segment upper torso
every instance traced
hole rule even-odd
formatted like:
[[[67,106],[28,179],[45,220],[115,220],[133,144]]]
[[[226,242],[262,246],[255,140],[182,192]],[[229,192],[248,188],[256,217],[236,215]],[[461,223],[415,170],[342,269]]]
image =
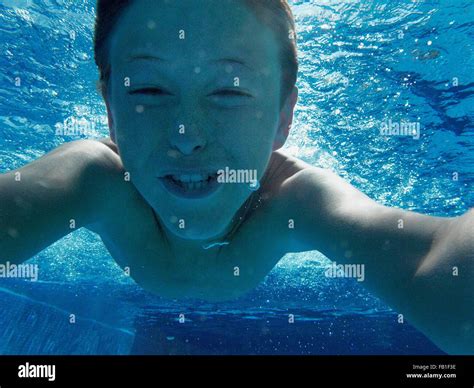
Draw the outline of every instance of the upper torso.
[[[113,258],[142,287],[163,296],[172,298],[189,297],[213,300],[232,299],[257,286],[291,246],[292,231],[289,225],[290,213],[295,195],[292,182],[300,172],[309,167],[306,163],[280,152],[274,152],[266,172],[266,178],[260,189],[254,193],[250,210],[227,244],[207,249],[189,251],[185,248],[175,251],[168,244],[161,225],[157,223],[151,208],[144,206],[138,211],[133,207],[137,203],[133,199],[123,198],[123,208],[113,213],[113,217],[94,229],[98,232]]]

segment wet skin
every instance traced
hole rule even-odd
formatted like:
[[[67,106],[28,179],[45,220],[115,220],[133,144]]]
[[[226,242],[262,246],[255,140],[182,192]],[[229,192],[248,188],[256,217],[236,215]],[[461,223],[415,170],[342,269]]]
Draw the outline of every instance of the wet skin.
[[[198,10],[187,0],[174,3],[164,1],[138,0],[124,12],[110,39],[110,59],[112,71],[106,101],[110,131],[110,139],[69,143],[21,169],[23,183],[14,185],[14,172],[0,176],[0,259],[22,262],[71,231],[68,227],[70,217],[99,234],[113,257],[121,267],[129,267],[131,277],[146,290],[172,298],[189,297],[217,301],[235,298],[254,288],[286,253],[317,250],[338,263],[365,264],[365,285],[421,330],[445,351],[457,353],[474,352],[473,265],[474,216],[472,211],[455,218],[432,217],[380,205],[333,173],[310,165],[281,151],[290,127],[297,98],[297,88],[281,106],[281,74],[278,44],[273,33],[239,2],[217,2],[203,2]],[[261,186],[254,192],[245,184],[224,184],[211,195],[190,199],[171,193],[162,182],[165,176],[213,171],[225,167],[257,171]],[[207,249],[202,248],[217,241],[227,244]],[[459,275],[453,277],[453,267],[458,268]],[[236,23],[222,23],[223,17]]]

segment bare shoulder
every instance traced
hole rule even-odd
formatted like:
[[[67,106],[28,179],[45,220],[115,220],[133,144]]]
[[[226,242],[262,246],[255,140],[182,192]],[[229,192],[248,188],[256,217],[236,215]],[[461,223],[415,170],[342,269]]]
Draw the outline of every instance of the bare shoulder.
[[[288,200],[296,200],[301,205],[309,202],[313,208],[315,203],[322,205],[326,208],[339,208],[353,201],[357,201],[369,203],[374,203],[371,199],[361,192],[340,176],[328,169],[317,167],[303,161],[282,151],[276,151],[272,157],[275,178],[273,184],[278,185],[279,193]]]
[[[264,184],[268,185],[272,191],[284,196],[285,195],[292,195],[295,190],[302,189],[309,186],[311,182],[307,179],[316,174],[325,172],[307,163],[300,159],[289,154],[282,150],[278,150],[273,153],[264,178]]]
[[[291,247],[292,250],[309,250],[316,249],[328,252],[326,244],[342,233],[353,233],[364,230],[369,225],[380,225],[383,220],[378,218],[388,217],[382,206],[337,174],[328,169],[317,167],[279,151],[275,159],[279,161],[279,185],[274,198],[273,207],[275,214],[286,220],[292,220],[296,226]]]

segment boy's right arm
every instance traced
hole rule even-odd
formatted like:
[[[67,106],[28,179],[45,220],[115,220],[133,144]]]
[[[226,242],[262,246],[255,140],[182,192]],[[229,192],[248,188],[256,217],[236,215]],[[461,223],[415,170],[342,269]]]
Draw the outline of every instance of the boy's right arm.
[[[22,262],[74,230],[83,226],[94,223],[102,217],[108,202],[107,195],[111,172],[120,170],[119,157],[106,144],[91,140],[82,140],[64,144],[41,158],[19,169],[0,175],[0,263],[8,261],[14,263]]]

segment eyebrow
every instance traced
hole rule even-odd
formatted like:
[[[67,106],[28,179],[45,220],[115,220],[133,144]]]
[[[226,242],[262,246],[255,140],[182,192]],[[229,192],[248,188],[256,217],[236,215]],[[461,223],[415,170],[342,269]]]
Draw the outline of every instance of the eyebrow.
[[[245,67],[250,70],[254,72],[254,69],[248,65],[245,61],[239,58],[228,57],[209,61],[212,63],[219,64],[236,64]],[[127,62],[131,62],[135,60],[146,60],[162,62],[168,62],[168,60],[157,56],[153,54],[144,53],[142,54],[133,54],[127,58]]]
[[[254,69],[247,64],[244,60],[237,58],[221,58],[223,59],[219,59],[211,61],[211,62],[218,63],[222,63],[237,64],[245,67],[253,71]]]

